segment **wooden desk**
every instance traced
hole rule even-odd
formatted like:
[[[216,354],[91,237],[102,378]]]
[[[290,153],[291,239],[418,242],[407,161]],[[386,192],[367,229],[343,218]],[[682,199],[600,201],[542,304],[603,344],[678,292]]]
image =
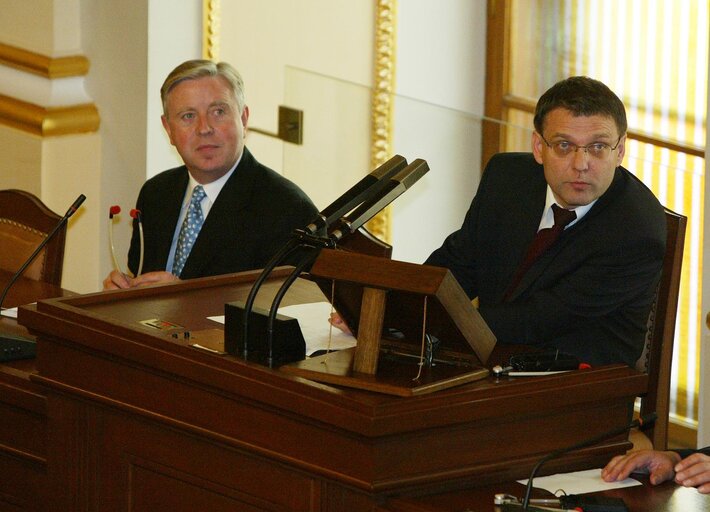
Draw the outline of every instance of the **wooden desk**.
[[[499,512],[500,508],[493,505],[495,493],[508,493],[522,500],[525,490],[524,486],[515,482],[493,485],[417,498],[398,498],[390,500],[379,512],[399,512]],[[637,477],[644,485],[602,492],[601,495],[622,498],[631,512],[682,512],[710,510],[710,495],[700,494],[696,489],[681,487],[670,481],[654,487],[650,484],[647,477]],[[534,497],[551,497],[546,491],[534,489]]]
[[[0,510],[47,510],[43,490],[47,487],[46,472],[47,425],[46,400],[44,389],[30,378],[36,367],[35,359],[0,363]],[[73,295],[72,293],[49,284],[20,277],[11,289],[7,297],[5,306],[12,307],[45,298]],[[21,336],[29,336],[26,327],[20,326],[14,318],[0,317],[0,332]],[[0,270],[0,290],[4,288],[12,274]]]
[[[119,291],[44,301],[20,310],[20,322],[38,336],[37,372],[30,375],[31,384],[39,385],[46,402],[46,419],[38,408],[38,421],[47,423],[36,433],[38,458],[44,460],[52,510],[152,511],[222,510],[371,511],[393,496],[445,492],[474,481],[483,484],[523,477],[542,454],[626,423],[633,398],[646,390],[647,376],[621,365],[534,379],[489,379],[425,396],[402,398],[323,385],[228,356],[218,356],[190,347],[188,340],[141,325],[140,320],[157,318],[178,324],[193,333],[219,326],[205,317],[223,313],[223,303],[244,298],[255,276],[254,272],[194,280],[146,289]],[[629,446],[622,436],[549,464],[549,472],[599,466]],[[314,284],[300,280],[286,296],[283,305],[323,299]],[[267,284],[256,305],[267,306],[282,277],[277,276]]]

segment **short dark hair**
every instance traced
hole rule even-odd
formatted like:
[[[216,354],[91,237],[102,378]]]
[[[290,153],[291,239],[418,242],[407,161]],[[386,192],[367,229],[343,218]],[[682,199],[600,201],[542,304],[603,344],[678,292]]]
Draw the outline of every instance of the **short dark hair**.
[[[610,116],[614,121],[621,137],[627,132],[627,121],[625,108],[623,103],[617,95],[602,82],[585,76],[573,76],[556,83],[541,96],[536,106],[534,117],[534,126],[536,131],[542,135],[546,117],[554,109],[563,108],[569,111],[575,116],[591,116],[595,115]]]
[[[167,99],[170,92],[176,85],[186,80],[198,79],[204,77],[220,77],[227,81],[234,94],[240,114],[243,112],[245,104],[244,84],[240,74],[229,64],[225,62],[216,63],[212,61],[200,59],[185,61],[176,67],[168,76],[165,80],[161,88],[161,97],[164,113],[167,117]]]

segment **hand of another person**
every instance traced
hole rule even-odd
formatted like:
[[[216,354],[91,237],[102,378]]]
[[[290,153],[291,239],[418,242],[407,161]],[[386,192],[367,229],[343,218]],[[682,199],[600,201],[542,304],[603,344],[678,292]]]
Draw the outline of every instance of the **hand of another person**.
[[[125,289],[131,287],[132,278],[121,272],[117,270],[113,270],[103,281],[103,290],[121,289]]]
[[[166,271],[156,271],[143,274],[135,278],[126,275],[114,269],[103,282],[104,290],[119,289],[124,289],[143,286],[160,283],[165,283],[180,280],[176,276]]]
[[[170,272],[164,271],[155,271],[142,274],[132,280],[132,287],[138,287],[153,284],[173,282],[179,280],[179,278]]]
[[[695,453],[680,461],[675,467],[676,474],[675,479],[676,483],[688,487],[697,487],[700,492],[706,494],[710,493],[710,456],[702,453]]]
[[[610,482],[622,480],[626,478],[633,472],[640,472],[648,474],[651,483],[655,485],[673,478],[674,474],[674,466],[680,462],[680,457],[677,453],[668,451],[640,450],[623,455],[614,457],[602,470],[601,476],[605,481]]]
[[[344,332],[348,334],[353,334],[343,319],[337,312],[333,312],[335,313],[331,313],[329,320],[330,324]]]

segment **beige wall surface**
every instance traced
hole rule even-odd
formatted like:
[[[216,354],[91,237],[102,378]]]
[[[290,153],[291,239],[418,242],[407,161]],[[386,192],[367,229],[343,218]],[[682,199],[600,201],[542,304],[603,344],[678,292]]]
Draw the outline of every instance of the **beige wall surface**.
[[[80,31],[78,25],[78,16],[81,0],[1,0],[0,5],[0,37],[3,43],[48,56],[57,57],[80,53]]]
[[[220,59],[230,62],[242,73],[246,86],[247,103],[250,107],[250,125],[265,130],[276,132],[277,107],[282,104],[304,110],[304,146],[290,145],[254,132],[248,136],[247,144],[258,159],[297,183],[310,195],[318,207],[322,208],[369,170],[369,102],[368,89],[372,83],[375,2],[353,2],[349,0],[309,0],[305,2],[293,2],[289,0],[238,0],[221,3]]]
[[[244,74],[251,113],[250,126],[275,131],[277,105],[284,104],[304,111],[304,145],[297,146],[252,133],[246,142],[259,159],[298,183],[321,209],[370,170],[370,145],[371,90],[373,83],[376,2],[317,0],[294,2],[286,0],[235,0],[221,4],[220,58],[234,64]],[[402,0],[396,3],[396,56],[394,60],[397,96],[394,100],[393,153],[400,153],[410,161],[420,157],[428,161],[432,171],[393,204],[391,222],[395,258],[421,263],[449,232],[459,226],[479,181],[480,118],[483,112],[485,53],[485,3],[462,0]]]

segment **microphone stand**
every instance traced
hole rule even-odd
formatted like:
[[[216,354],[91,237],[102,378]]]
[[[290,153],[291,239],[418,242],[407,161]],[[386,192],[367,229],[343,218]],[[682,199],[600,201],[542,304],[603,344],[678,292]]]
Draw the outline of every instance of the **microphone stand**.
[[[244,313],[243,328],[242,328],[244,359],[247,360],[248,356],[248,348],[249,318],[253,310],[253,305],[257,294],[260,288],[276,266],[297,249],[302,248],[316,248],[315,241],[324,239],[310,234],[306,231],[296,230],[293,237],[270,259],[252,286],[245,302],[244,309]],[[303,261],[296,267],[301,269],[298,274],[307,266],[307,262],[302,265]],[[271,336],[269,339],[269,358],[271,361],[272,356],[271,351]],[[273,321],[269,322],[269,330],[273,330]],[[291,281],[295,280],[295,276]]]
[[[327,247],[332,246],[328,238],[318,236],[318,232],[326,232],[333,222],[382,190],[393,176],[407,166],[407,160],[400,155],[396,155],[361,179],[326,208],[303,230],[296,230],[293,237],[270,259],[253,285],[245,303],[242,334],[244,343],[244,359],[248,358],[248,339],[249,319],[251,315],[256,295],[266,279],[278,264],[299,247]]]
[[[267,341],[269,348],[269,366],[271,367],[273,356],[272,352],[273,342],[273,327],[280,303],[287,290],[304,269],[314,261],[323,247],[334,248],[341,239],[352,233],[368,221],[416,182],[429,170],[428,164],[423,160],[417,159],[388,180],[385,184],[379,186],[377,191],[359,205],[348,218],[342,217],[329,237],[323,237],[311,236],[305,232],[302,238],[303,245],[316,249],[302,260],[281,286],[272,303],[267,324]]]

